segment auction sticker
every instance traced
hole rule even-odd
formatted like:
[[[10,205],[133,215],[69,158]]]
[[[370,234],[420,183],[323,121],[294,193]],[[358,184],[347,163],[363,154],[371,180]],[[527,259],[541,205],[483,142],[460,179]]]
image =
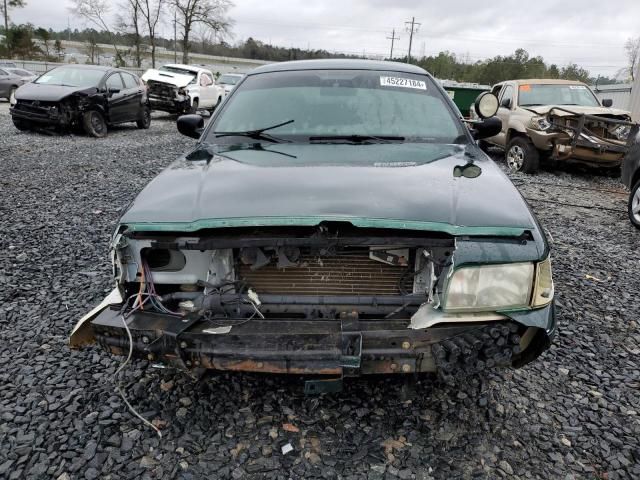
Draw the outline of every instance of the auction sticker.
[[[393,87],[410,88],[414,89],[425,90],[427,89],[426,82],[424,81],[406,78],[396,77],[380,76],[380,86]]]
[[[580,85],[569,85],[569,88],[572,90],[586,90],[586,86]]]

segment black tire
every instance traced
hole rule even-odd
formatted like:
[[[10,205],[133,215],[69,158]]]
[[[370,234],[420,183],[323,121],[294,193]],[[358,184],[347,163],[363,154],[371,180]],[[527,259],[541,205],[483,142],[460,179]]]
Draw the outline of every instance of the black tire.
[[[22,131],[26,131],[31,130],[32,126],[30,122],[25,120],[12,117],[12,121],[14,125],[18,130]]]
[[[520,172],[532,174],[538,171],[540,162],[540,156],[539,152],[528,138],[524,137],[514,137],[509,143],[505,151],[505,161],[510,172]]]
[[[640,230],[640,180],[638,180],[632,188],[630,194],[628,204],[628,210],[629,218],[633,226]]]
[[[199,108],[199,100],[194,98],[191,106],[188,112],[190,114],[196,114]]]
[[[89,135],[98,138],[103,138],[107,136],[108,131],[106,122],[102,113],[96,110],[90,110],[86,112],[85,111],[82,118],[84,131]]]
[[[140,115],[140,117],[136,122],[136,124],[138,129],[147,129],[150,127],[151,121],[151,111],[149,107],[144,107]]]

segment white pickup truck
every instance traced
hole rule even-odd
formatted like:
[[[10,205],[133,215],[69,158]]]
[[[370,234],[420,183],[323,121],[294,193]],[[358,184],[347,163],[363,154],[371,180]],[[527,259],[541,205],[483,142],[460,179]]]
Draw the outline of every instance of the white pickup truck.
[[[141,77],[147,86],[149,101],[153,110],[160,110],[172,113],[194,113],[199,109],[214,110],[222,101],[226,95],[225,88],[216,84],[212,71],[199,67],[180,64],[169,64],[156,69],[147,70]]]

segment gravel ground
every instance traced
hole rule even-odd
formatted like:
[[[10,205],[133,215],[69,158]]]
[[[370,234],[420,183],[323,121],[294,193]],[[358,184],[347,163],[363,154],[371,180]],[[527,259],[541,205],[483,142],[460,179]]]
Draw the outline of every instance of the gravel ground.
[[[212,375],[198,381],[178,372],[154,369],[141,360],[127,367],[123,379],[130,401],[164,433],[161,440],[130,414],[115,391],[112,378],[120,360],[95,349],[70,352],[65,343],[74,322],[110,290],[107,244],[118,218],[135,193],[193,141],[178,135],[170,117],[155,117],[150,131],[137,131],[134,126],[120,127],[102,141],[80,136],[50,136],[16,131],[11,124],[6,103],[0,105],[0,478],[308,478],[381,479],[480,478],[605,479],[640,478],[640,335],[637,314],[640,310],[639,235],[627,222],[625,193],[616,178],[570,168],[514,178],[552,236],[560,329],[556,344],[536,362],[520,370],[496,372],[485,379],[480,392],[473,385],[452,391],[426,376],[412,394],[399,379],[371,378],[349,380],[342,394],[316,398],[304,397],[298,379],[252,375]],[[283,455],[281,448],[289,443],[293,450]]]

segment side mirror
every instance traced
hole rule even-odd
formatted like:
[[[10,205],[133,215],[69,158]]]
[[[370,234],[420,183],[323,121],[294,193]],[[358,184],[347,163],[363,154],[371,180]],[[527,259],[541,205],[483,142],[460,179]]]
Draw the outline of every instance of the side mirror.
[[[489,92],[482,92],[476,99],[474,104],[474,108],[475,112],[479,118],[484,119],[489,118],[495,116],[498,110],[498,99],[493,93]]]
[[[605,107],[609,108],[612,107],[613,103],[613,100],[611,99],[603,99],[602,102],[602,106]]]
[[[177,127],[179,132],[184,135],[192,138],[199,139],[204,129],[204,120],[202,116],[195,114],[181,115],[177,120]]]
[[[502,107],[509,109],[511,108],[511,102],[512,102],[511,98],[503,98],[503,99],[500,105]]]
[[[502,122],[500,118],[496,117],[491,117],[489,118],[485,118],[478,122],[473,123],[472,126],[471,132],[474,139],[478,140],[487,138],[492,137],[500,133],[502,129]]]

